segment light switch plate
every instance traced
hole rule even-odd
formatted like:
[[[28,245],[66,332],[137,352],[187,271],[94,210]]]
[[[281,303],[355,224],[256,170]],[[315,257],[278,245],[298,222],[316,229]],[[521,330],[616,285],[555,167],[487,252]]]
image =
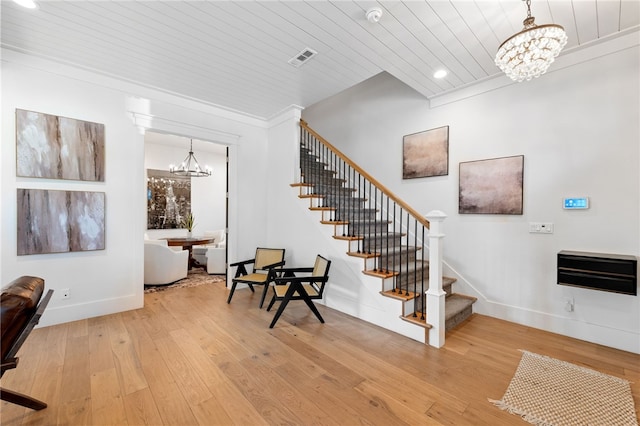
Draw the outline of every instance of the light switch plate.
[[[529,233],[533,233],[552,234],[554,231],[554,227],[553,223],[552,223],[531,222],[530,224],[529,222]]]

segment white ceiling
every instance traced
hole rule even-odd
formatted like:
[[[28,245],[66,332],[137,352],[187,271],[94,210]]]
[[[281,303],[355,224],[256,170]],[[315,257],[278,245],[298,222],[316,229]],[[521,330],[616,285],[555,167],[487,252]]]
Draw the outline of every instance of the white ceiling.
[[[388,72],[428,98],[500,74],[492,59],[502,41],[521,29],[526,13],[525,2],[517,0],[330,1],[40,1],[38,10],[24,9],[10,1],[2,0],[1,5],[1,47],[32,54],[267,119],[292,104],[306,107],[335,94],[383,71]],[[565,51],[626,31],[636,30],[640,23],[640,0],[533,0],[532,13],[538,24],[555,23],[564,26],[569,38]],[[307,47],[317,51],[317,55],[299,69],[286,62]],[[384,13],[378,25],[367,22],[364,12],[374,6],[380,7]],[[440,81],[432,77],[435,69],[446,68],[450,74]]]

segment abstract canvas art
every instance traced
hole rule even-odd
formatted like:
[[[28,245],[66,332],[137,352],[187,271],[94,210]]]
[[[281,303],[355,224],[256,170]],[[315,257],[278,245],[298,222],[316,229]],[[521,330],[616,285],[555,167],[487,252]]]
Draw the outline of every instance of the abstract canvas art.
[[[523,174],[524,156],[514,156],[499,158],[459,163],[459,214],[496,214],[519,215],[523,214]]]
[[[25,110],[16,109],[16,151],[17,155],[16,174],[21,177],[28,177],[105,182],[105,130],[103,124],[96,123]]]
[[[187,213],[191,211],[191,177],[179,176],[166,171],[161,170],[147,169],[147,229],[167,229],[182,228],[181,222]]]
[[[444,126],[437,128],[404,136],[403,139],[403,179],[448,175],[449,126]]]
[[[23,255],[100,250],[105,249],[105,193],[101,192],[71,191],[32,189],[17,189],[17,255]]]

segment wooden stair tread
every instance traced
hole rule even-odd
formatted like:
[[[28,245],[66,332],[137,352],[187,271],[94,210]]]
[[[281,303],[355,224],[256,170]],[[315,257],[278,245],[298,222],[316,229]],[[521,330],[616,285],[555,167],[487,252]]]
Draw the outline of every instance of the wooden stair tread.
[[[351,241],[362,240],[362,237],[356,236],[348,236],[338,235],[334,235],[333,238],[339,240]]]
[[[321,224],[332,225],[345,225],[349,223],[348,221],[332,220],[321,220],[320,222]]]
[[[377,257],[381,256],[380,255],[376,253],[372,253],[354,252],[347,252],[347,255],[354,257],[357,257],[365,259]]]
[[[299,183],[293,183],[289,185],[292,187],[312,187],[313,185],[313,184],[301,182],[297,182]]]
[[[309,207],[309,210],[314,211],[334,211],[335,209],[335,207]]]
[[[432,328],[432,325],[427,323],[426,320],[426,315],[424,320],[423,318],[422,320],[422,313],[420,312],[416,312],[416,316],[412,313],[405,316],[401,316],[399,317],[403,320],[422,327],[426,329],[428,329]]]
[[[394,276],[399,275],[399,273],[394,271],[384,271],[384,272],[380,270],[379,271],[369,270],[365,270],[362,272],[366,275],[373,276],[378,278],[385,279],[390,278]]]
[[[417,293],[411,292],[404,292],[401,294],[397,291],[391,290],[387,290],[385,291],[381,291],[380,294],[386,297],[392,298],[397,300],[406,301],[412,300],[417,297]]]

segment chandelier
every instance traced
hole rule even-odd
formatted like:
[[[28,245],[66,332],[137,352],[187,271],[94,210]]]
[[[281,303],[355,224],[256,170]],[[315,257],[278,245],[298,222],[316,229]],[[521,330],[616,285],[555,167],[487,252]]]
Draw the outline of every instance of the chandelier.
[[[567,37],[563,27],[555,24],[536,25],[530,9],[531,1],[526,0],[527,10],[527,17],[523,22],[524,26],[523,30],[513,35],[501,44],[496,55],[495,64],[509,77],[513,80],[519,82],[536,78],[545,73],[567,42]]]
[[[193,142],[190,139],[190,149],[188,155],[177,169],[172,163],[169,167],[170,174],[171,173],[182,176],[197,177],[202,177],[211,176],[212,172],[211,168],[206,165],[204,170],[200,166],[193,152],[192,146]]]

